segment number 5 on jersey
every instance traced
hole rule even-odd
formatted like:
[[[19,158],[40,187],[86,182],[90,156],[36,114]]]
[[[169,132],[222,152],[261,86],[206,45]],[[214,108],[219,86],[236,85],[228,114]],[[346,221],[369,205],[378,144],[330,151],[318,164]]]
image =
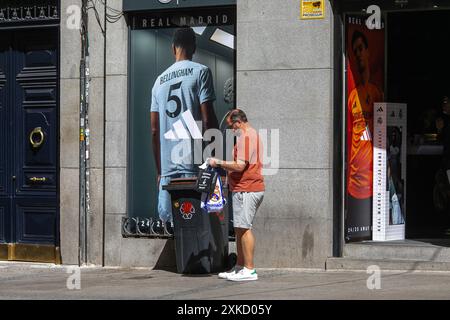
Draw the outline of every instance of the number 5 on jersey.
[[[173,90],[176,90],[180,88],[182,84],[182,80],[181,82],[171,85],[169,91],[168,98],[168,102],[173,101],[176,103],[176,110],[173,112],[169,111],[168,107],[167,106],[166,113],[167,115],[172,118],[176,118],[180,113],[182,108],[182,103],[180,99],[177,95],[171,95]]]

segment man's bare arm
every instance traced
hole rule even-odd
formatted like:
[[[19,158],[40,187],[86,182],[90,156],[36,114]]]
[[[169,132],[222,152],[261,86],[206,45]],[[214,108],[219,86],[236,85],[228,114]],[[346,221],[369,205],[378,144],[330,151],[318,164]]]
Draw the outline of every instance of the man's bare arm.
[[[201,113],[203,125],[203,131],[205,131],[212,128],[218,129],[219,127],[218,120],[216,114],[215,114],[212,101],[203,102],[200,106]]]
[[[159,118],[159,112],[151,112],[151,125],[152,143],[153,153],[155,161],[157,168],[157,173],[159,177],[161,173],[161,168],[160,147],[160,139]]]
[[[233,172],[243,172],[247,166],[248,162],[244,161],[245,160],[229,161],[225,161],[214,158],[210,158],[209,163],[212,167],[220,167],[228,171]]]

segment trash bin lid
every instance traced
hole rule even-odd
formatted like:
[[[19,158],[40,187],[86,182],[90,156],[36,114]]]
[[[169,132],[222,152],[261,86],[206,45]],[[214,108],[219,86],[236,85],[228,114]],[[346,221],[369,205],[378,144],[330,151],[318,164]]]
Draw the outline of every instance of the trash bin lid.
[[[185,177],[183,178],[175,178],[171,179],[169,184],[167,185],[163,185],[162,188],[164,190],[169,190],[167,191],[176,190],[196,190],[195,185],[196,185],[197,177]],[[225,177],[221,177],[223,189],[227,189],[226,183],[226,179]]]
[[[169,184],[167,185],[163,185],[162,188],[164,190],[192,190],[190,189],[195,190],[195,186],[197,178],[195,177],[187,177],[182,178],[175,178],[171,179]]]

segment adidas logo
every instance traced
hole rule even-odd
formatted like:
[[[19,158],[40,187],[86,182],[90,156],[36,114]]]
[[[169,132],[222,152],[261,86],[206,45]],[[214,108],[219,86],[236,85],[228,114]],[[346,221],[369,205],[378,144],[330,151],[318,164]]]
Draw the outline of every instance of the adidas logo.
[[[383,108],[381,107],[377,109],[377,112],[383,112]]]
[[[173,124],[173,130],[170,130],[164,134],[164,138],[169,140],[190,139],[203,139],[202,134],[190,110],[188,110],[181,114],[184,121],[188,130],[186,130],[181,119],[180,119]]]
[[[368,126],[366,126],[366,128],[363,132],[360,138],[361,141],[372,141],[372,138],[370,130]]]

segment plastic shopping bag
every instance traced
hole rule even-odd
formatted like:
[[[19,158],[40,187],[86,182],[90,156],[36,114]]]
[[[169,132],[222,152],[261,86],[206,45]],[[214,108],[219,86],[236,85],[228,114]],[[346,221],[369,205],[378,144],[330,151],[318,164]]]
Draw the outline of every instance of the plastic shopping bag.
[[[205,210],[209,213],[210,212],[220,212],[224,209],[226,202],[226,201],[223,195],[222,184],[222,182],[220,176],[218,176],[215,187],[213,191],[209,193],[203,193],[201,199],[201,208]]]
[[[218,179],[218,172],[211,167],[207,166],[205,167],[207,168],[200,168],[197,178],[195,187],[196,191],[203,193],[209,193],[207,194],[214,192],[216,184],[218,184],[216,182]]]

